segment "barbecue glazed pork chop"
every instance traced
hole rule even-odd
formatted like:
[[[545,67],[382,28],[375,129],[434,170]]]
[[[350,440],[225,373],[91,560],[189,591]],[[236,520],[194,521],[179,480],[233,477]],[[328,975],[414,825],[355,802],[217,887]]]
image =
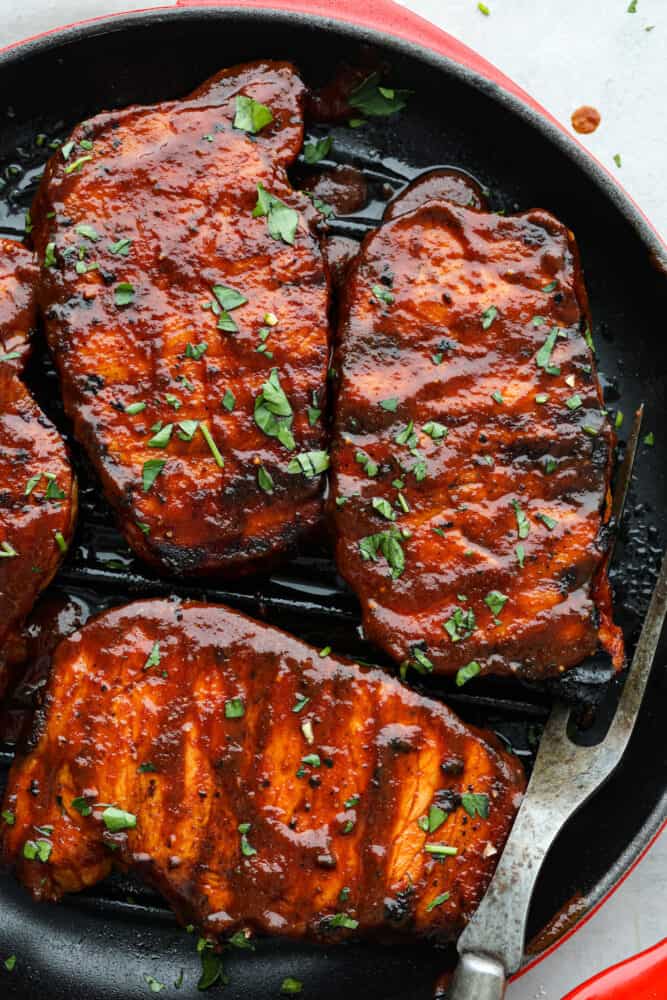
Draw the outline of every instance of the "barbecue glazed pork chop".
[[[478,673],[518,674],[533,679],[557,674],[604,646],[618,668],[623,662],[622,639],[612,622],[606,564],[613,434],[606,419],[590,341],[588,306],[574,238],[555,218],[540,209],[508,218],[441,202],[429,202],[412,212],[399,215],[366,238],[346,285],[335,368],[340,375],[332,452],[332,499],[338,568],[361,600],[365,633],[400,663],[425,671],[456,673],[459,684]]]
[[[291,189],[285,171],[302,147],[304,86],[288,63],[254,63],[223,71],[184,100],[100,114],[78,127],[48,165],[33,210],[35,244],[44,267],[40,296],[49,340],[60,370],[66,409],[116,511],[128,541],[142,558],[171,572],[244,572],[286,549],[321,517],[321,474],[326,463],[320,419],[328,359],[328,275],[313,227],[318,217],[308,197]]]
[[[19,378],[30,349],[30,333],[35,324],[35,288],[38,272],[31,253],[19,243],[0,239],[0,696],[4,693],[8,678],[7,664],[13,657],[19,629],[39,593],[52,580],[72,535],[76,511],[76,486],[63,441],[54,427],[41,411]]]
[[[443,705],[418,695],[377,669],[364,669],[318,652],[286,634],[220,606],[149,600],[106,612],[57,646],[45,702],[28,751],[13,764],[4,804],[1,853],[36,898],[54,900],[99,881],[115,866],[136,871],[165,896],[183,923],[195,923],[205,935],[220,939],[242,927],[264,933],[335,940],[351,931],[360,934],[400,932],[445,939],[460,931],[480,900],[512,824],[525,783],[521,766],[491,735],[466,726]]]

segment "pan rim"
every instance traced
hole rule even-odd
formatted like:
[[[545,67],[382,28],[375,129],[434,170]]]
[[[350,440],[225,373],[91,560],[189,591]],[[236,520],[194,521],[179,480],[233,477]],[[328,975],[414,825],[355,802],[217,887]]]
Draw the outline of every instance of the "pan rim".
[[[301,23],[348,37],[352,41],[376,46],[419,61],[477,90],[523,120],[568,157],[597,187],[635,232],[647,251],[647,264],[667,275],[667,244],[615,177],[557,123],[493,80],[445,55],[408,39],[341,18],[329,17],[298,10],[278,9],[260,1],[254,7],[220,6],[212,0],[210,5],[191,7],[162,6],[140,10],[120,12],[58,27],[0,49],[0,73],[5,67],[26,62],[42,53],[102,35],[144,27],[149,21],[167,23],[182,20],[202,20],[219,21],[225,18],[255,22],[259,14],[268,22]],[[534,966],[580,928],[604,903],[636,866],[667,824],[667,786],[661,798],[647,815],[643,824],[615,861],[585,896],[585,906],[574,923],[541,951],[526,956],[516,978]]]

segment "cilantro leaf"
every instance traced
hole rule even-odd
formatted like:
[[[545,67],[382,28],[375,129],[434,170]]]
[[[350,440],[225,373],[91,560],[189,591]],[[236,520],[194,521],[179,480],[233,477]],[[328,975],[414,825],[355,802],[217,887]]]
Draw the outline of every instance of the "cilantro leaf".
[[[245,95],[237,95],[236,100],[236,109],[233,127],[255,135],[273,121],[273,115],[269,107]]]
[[[377,72],[373,72],[353,91],[348,100],[350,106],[368,117],[385,117],[393,114],[403,109],[407,103],[407,98],[412,91],[404,89],[397,89],[386,87],[380,85],[381,75]]]
[[[265,189],[261,182],[257,186],[257,203],[252,213],[253,217],[267,217],[268,229],[272,238],[281,240],[287,244],[293,245],[299,220],[298,213]]]

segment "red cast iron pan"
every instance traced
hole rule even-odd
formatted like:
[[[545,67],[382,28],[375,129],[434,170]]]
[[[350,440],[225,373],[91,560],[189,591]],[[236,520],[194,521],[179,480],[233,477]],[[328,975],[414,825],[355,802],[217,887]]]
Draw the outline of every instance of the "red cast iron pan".
[[[337,159],[363,169],[372,195],[364,211],[333,221],[334,231],[359,238],[379,221],[385,196],[431,166],[454,165],[469,172],[488,188],[492,208],[509,212],[539,206],[550,209],[576,231],[593,308],[595,337],[608,407],[630,416],[641,400],[646,404],[645,428],[656,433],[656,447],[642,447],[612,575],[618,618],[631,649],[652,588],[663,547],[667,508],[667,478],[661,437],[667,392],[667,345],[663,330],[667,306],[667,250],[613,178],[512,82],[456,40],[386,0],[276,1],[270,7],[246,3],[208,5],[190,1],[179,10],[164,8],[96,20],[54,31],[0,53],[0,234],[21,236],[26,209],[51,139],[102,108],[180,96],[220,67],[253,58],[292,58],[313,87],[328,79],[341,61],[360,62],[369,47],[387,63],[390,83],[415,91],[405,112],[358,129],[335,128]],[[148,975],[165,984],[163,996],[196,997],[199,962],[192,939],[151,892],[120,877],[57,906],[35,906],[10,876],[0,876],[0,957],[18,956],[12,974],[0,967],[0,996],[30,1000],[64,1000],[92,996],[100,1000],[133,1000],[149,993]],[[83,457],[72,447],[81,485],[81,516],[77,538],[51,590],[89,613],[137,597],[171,593],[219,600],[284,627],[314,643],[382,663],[382,658],[358,636],[358,606],[337,577],[327,551],[304,551],[274,575],[231,584],[160,580],[134,559],[120,539]],[[658,834],[667,817],[665,720],[667,716],[666,649],[663,643],[633,740],[623,765],[599,795],[570,823],[551,852],[538,884],[530,921],[533,955],[544,954],[605,899]],[[228,955],[229,999],[279,996],[282,979],[291,975],[304,982],[304,997],[386,999],[431,997],[452,952],[425,944],[386,945],[370,943],[323,949],[273,940],[259,942],[256,951]],[[609,680],[605,670],[576,669],[554,690],[490,680],[462,693],[443,680],[430,684],[430,693],[447,699],[466,719],[493,727],[529,763],[554,693],[594,708]],[[49,354],[39,344],[26,379],[47,412],[68,435]],[[14,753],[8,736],[0,746],[0,786]]]

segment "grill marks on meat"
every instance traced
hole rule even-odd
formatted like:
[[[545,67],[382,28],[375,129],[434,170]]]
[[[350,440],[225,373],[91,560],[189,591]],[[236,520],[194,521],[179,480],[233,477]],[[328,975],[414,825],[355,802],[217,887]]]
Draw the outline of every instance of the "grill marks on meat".
[[[323,448],[322,424],[309,425],[308,406],[322,406],[328,357],[328,276],[314,228],[318,216],[307,197],[291,188],[285,172],[302,147],[304,86],[288,63],[254,63],[222,71],[184,100],[100,114],[75,129],[64,150],[51,159],[33,209],[34,237],[40,260],[56,259],[43,270],[41,298],[48,338],[59,366],[66,409],[118,515],[129,543],[146,560],[174,572],[242,572],[282,551],[321,518],[321,480],[287,473],[287,465],[297,453]],[[293,449],[264,433],[254,420],[255,401],[274,368],[292,411]],[[253,217],[259,184],[300,215],[293,246],[270,236],[266,217]],[[268,106],[274,119],[253,136],[233,126],[238,95]],[[214,285],[232,289],[248,300],[228,312],[238,332],[221,330],[212,306]],[[167,460],[152,486],[144,490],[144,463]],[[148,444],[160,425],[173,425],[166,448]],[[221,469],[202,430],[204,424],[225,462]],[[192,424],[180,429],[181,420],[201,423],[189,440]],[[146,403],[141,413],[125,412],[133,403]]]
[[[40,410],[19,377],[30,350],[30,334],[35,324],[35,288],[38,272],[31,253],[19,243],[0,239],[0,695],[4,692],[8,679],[8,664],[17,652],[18,631],[40,591],[50,582],[62,558],[57,533],[62,537],[62,544],[67,545],[72,536],[76,510],[76,486],[63,441],[51,423]],[[40,478],[29,488],[35,477]]]
[[[593,653],[601,642],[620,667],[624,655],[620,633],[611,620],[603,528],[608,519],[613,434],[606,419],[587,334],[588,307],[574,239],[564,226],[543,210],[505,217],[431,201],[412,212],[399,216],[366,239],[346,287],[335,367],[340,374],[332,453],[332,508],[337,533],[336,552],[339,569],[361,600],[365,633],[398,661],[448,674],[475,661],[484,672],[516,673],[531,677],[555,675]]]
[[[97,882],[115,865],[137,871],[165,895],[182,921],[196,923],[206,935],[222,937],[243,926],[265,933],[335,939],[348,933],[334,917],[344,912],[358,934],[401,932],[447,938],[460,930],[481,898],[512,823],[524,786],[523,769],[491,736],[464,725],[444,706],[420,696],[382,673],[324,656],[292,637],[219,606],[148,601],[107,612],[58,645],[44,709],[31,749],[14,761],[4,805],[16,819],[2,831],[2,855],[37,899],[54,899]],[[106,802],[137,816],[135,829],[107,832],[102,815]],[[470,817],[461,804],[461,794],[488,796],[488,818]],[[47,841],[47,861],[25,859],[24,844],[41,839]],[[418,822],[436,804],[446,821],[427,834]],[[432,842],[457,848],[456,856],[443,857],[424,850]],[[82,800],[93,810],[81,815]]]

